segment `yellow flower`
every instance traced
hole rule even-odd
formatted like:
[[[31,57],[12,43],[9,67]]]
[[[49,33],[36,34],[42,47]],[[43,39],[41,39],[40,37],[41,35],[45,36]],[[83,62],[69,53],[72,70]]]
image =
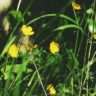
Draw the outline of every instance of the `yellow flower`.
[[[56,96],[56,91],[53,85],[54,84],[50,84],[47,86],[47,90],[50,96]]]
[[[73,9],[77,11],[80,10],[81,10],[81,8],[80,4],[77,3],[73,1],[72,4]]]
[[[96,33],[95,31],[92,35],[91,33],[92,38],[95,40],[96,40]]]
[[[58,43],[54,41],[53,40],[50,44],[49,48],[50,52],[54,54],[59,52],[60,51],[60,47]]]
[[[9,56],[11,56],[13,58],[17,58],[18,56],[19,50],[17,46],[15,45],[17,44],[13,44],[9,47],[8,52]]]
[[[33,48],[37,48],[38,46],[38,44],[34,44],[33,47]]]
[[[31,26],[23,25],[21,28],[21,30],[22,34],[26,36],[30,36],[34,35],[34,33]]]

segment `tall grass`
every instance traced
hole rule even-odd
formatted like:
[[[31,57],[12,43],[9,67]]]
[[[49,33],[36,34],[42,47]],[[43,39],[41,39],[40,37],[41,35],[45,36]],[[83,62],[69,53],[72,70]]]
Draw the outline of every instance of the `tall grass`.
[[[9,16],[13,17],[13,21],[11,25],[13,26],[14,24],[14,28],[12,28],[11,33],[7,41],[5,42],[7,42],[4,46],[4,48],[0,54],[0,96],[96,96],[96,87],[95,80],[96,82],[95,72],[96,54],[95,43],[96,39],[91,36],[96,35],[95,31],[90,33],[88,29],[89,24],[90,23],[86,21],[89,19],[93,20],[94,15],[95,17],[94,21],[92,25],[94,30],[96,29],[96,16],[95,12],[94,10],[93,14],[86,14],[87,9],[83,10],[82,8],[82,12],[71,9],[72,13],[72,16],[70,16],[66,13],[66,9],[64,9],[64,14],[60,12],[55,13],[51,13],[45,14],[35,18],[32,18],[32,20],[27,21],[28,17],[24,18],[29,13],[27,13],[30,8],[31,8],[32,0],[30,0],[28,7],[21,12],[21,2],[25,2],[20,0],[19,1],[16,10],[11,10],[11,12],[9,12]],[[21,54],[16,58],[13,58],[9,56],[7,51],[13,43],[18,43],[16,42],[24,36],[17,33],[20,31],[21,25],[25,24],[28,26],[33,26],[34,31],[35,35],[31,37],[30,38],[29,42],[31,43],[32,47],[31,46],[31,51],[26,51],[27,49]],[[49,46],[51,41],[56,41],[59,45],[60,51],[54,54],[50,52]],[[89,8],[95,9],[96,4],[95,0],[94,0],[90,6]],[[48,89],[47,87],[50,83],[52,87]],[[83,11],[83,17],[79,16],[81,15]],[[36,45],[37,43],[37,47],[33,47]],[[85,7],[87,7],[86,5],[85,3]],[[52,90],[53,94],[51,92]]]

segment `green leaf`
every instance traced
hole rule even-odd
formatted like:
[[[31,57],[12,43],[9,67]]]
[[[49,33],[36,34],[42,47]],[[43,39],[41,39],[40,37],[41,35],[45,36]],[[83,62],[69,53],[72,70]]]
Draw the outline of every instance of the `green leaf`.
[[[72,28],[79,29],[82,33],[83,31],[83,30],[80,26],[72,24],[67,24],[69,25],[64,25],[60,26],[53,30],[54,31],[59,31],[68,29]]]
[[[15,64],[14,67],[13,71],[18,74],[19,73],[27,72],[26,71],[27,69],[26,64]]]
[[[12,15],[15,20],[16,18],[16,21],[20,22],[20,21],[24,22],[24,17],[21,11],[12,10],[11,12],[10,10],[11,17]]]
[[[12,80],[14,77],[14,75],[12,71],[13,67],[13,65],[6,65],[6,68],[4,72],[3,71],[4,77],[4,79],[7,80]]]
[[[62,56],[59,54],[54,54],[56,55],[53,54],[49,54],[47,58],[47,62],[46,60],[47,64],[59,64],[62,60]]]

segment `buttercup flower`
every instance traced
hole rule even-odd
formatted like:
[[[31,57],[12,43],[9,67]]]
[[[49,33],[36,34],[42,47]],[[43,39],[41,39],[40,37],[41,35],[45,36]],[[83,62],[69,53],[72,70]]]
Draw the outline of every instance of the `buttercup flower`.
[[[53,85],[54,84],[50,84],[47,86],[47,90],[50,96],[56,96],[56,91]]]
[[[30,36],[34,35],[34,33],[31,26],[23,25],[21,28],[21,30],[22,34],[26,36]]]
[[[81,10],[81,8],[80,4],[77,3],[73,1],[72,4],[73,9],[77,11],[80,10]]]
[[[94,34],[91,34],[93,39],[96,40],[96,33],[92,33]]]
[[[9,47],[8,54],[8,55],[12,57],[13,58],[17,58],[18,57],[19,49],[16,45],[17,44],[13,44]]]
[[[50,52],[54,54],[59,52],[60,51],[60,47],[58,43],[54,41],[53,40],[50,44],[49,48]]]
[[[37,48],[38,46],[38,44],[34,44],[33,47],[33,48]]]

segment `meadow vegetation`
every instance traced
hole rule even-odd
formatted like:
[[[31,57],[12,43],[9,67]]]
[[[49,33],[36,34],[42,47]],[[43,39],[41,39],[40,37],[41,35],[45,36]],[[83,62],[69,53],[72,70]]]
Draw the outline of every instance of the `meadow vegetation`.
[[[96,0],[92,0],[91,5],[90,3],[88,7],[85,3],[81,4],[80,2],[70,0],[70,2],[63,7],[61,11],[53,12],[46,12],[46,14],[44,14],[37,16],[33,16],[32,13],[31,9],[33,5],[32,0],[28,0],[30,1],[26,7],[22,8],[22,3],[23,5],[24,0],[18,0],[17,7],[17,8],[12,7],[8,12],[7,16],[10,22],[10,28],[8,33],[4,39],[5,43],[1,46],[2,48],[0,51],[0,96],[96,96],[96,60],[96,4]],[[4,36],[0,36],[1,39]]]

